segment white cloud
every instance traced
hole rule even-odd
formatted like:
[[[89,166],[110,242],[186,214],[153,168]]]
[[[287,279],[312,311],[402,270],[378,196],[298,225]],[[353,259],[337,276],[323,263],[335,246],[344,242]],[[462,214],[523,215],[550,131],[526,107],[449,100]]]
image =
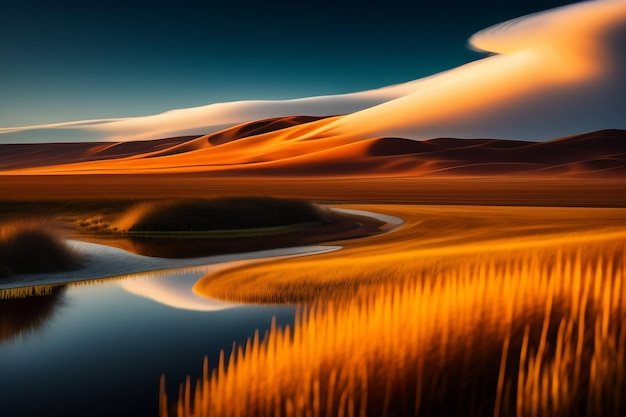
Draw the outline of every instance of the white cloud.
[[[624,51],[626,47],[626,0],[595,0],[572,5],[502,23],[475,34],[470,40],[472,47],[498,54],[437,75],[403,84],[357,93],[279,101],[247,101],[211,104],[206,106],[168,111],[157,115],[119,119],[93,120],[47,125],[0,129],[10,137],[11,133],[35,129],[80,129],[110,140],[127,140],[150,139],[191,134],[206,134],[237,124],[272,117],[295,115],[321,116],[348,114],[322,130],[360,139],[378,136],[397,136],[418,139],[438,137],[492,137],[496,138],[540,140],[607,128],[626,128],[626,71]]]
[[[327,128],[338,134],[352,134],[356,136],[397,136],[418,139],[437,137],[462,137],[542,140],[607,128],[626,128],[626,69],[624,52],[626,44],[626,3],[622,0],[596,0],[572,5],[497,25],[473,36],[470,41],[475,48],[500,53],[423,81],[416,91],[399,98],[345,117]]]

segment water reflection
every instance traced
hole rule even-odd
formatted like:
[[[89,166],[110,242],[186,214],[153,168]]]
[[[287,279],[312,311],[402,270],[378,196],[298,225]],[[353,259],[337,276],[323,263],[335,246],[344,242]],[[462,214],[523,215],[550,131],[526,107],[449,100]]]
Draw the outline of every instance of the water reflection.
[[[74,237],[84,241],[119,248],[137,255],[164,258],[183,258],[204,257],[276,249],[287,250],[291,247],[313,245],[324,242],[368,236],[382,233],[402,223],[401,219],[388,215],[360,210],[333,208],[331,220],[321,223],[303,223],[294,225],[231,231],[219,231],[207,232],[210,236],[203,234],[167,234],[147,236],[100,233],[76,233]]]
[[[31,308],[30,299],[56,300],[55,307],[46,309],[44,301],[39,307],[41,327],[25,336],[0,341],[0,368],[1,416],[26,416],[61,415],[65,417],[156,416],[158,412],[157,392],[160,375],[166,373],[172,377],[172,385],[167,388],[175,393],[174,381],[199,365],[207,354],[210,363],[217,363],[220,350],[232,346],[233,342],[242,343],[257,329],[268,329],[274,316],[281,325],[293,324],[294,308],[287,306],[274,307],[244,306],[211,311],[211,301],[207,299],[204,305],[191,303],[193,293],[179,290],[178,279],[190,283],[196,274],[205,274],[206,268],[169,275],[136,275],[131,278],[83,282],[52,290],[54,295],[11,300],[0,300],[2,307],[9,301],[22,307],[9,311],[2,309],[2,318],[9,317],[14,320]],[[175,308],[163,302],[169,290],[172,298],[181,302]],[[147,289],[142,296],[129,292],[128,288],[139,288],[145,285]],[[33,395],[45,400],[33,401]],[[21,335],[29,328],[22,326]]]
[[[341,249],[337,246],[305,246],[263,250],[252,252],[239,253],[191,258],[170,259],[137,255],[115,247],[99,244],[71,240],[67,243],[83,257],[83,268],[67,272],[19,274],[12,277],[15,282],[0,283],[0,291],[21,285],[45,285],[65,283],[76,283],[80,281],[125,277],[133,278],[137,273],[141,274],[148,271],[161,271],[179,268],[198,267],[235,261],[285,256],[316,254]]]
[[[127,279],[116,282],[120,287],[130,293],[144,297],[165,305],[176,308],[199,311],[216,311],[234,307],[238,305],[214,300],[195,294],[193,288],[198,279],[210,272],[219,268],[218,266],[207,266],[207,267],[187,269],[174,271],[164,271],[153,273],[137,274],[132,277],[136,279]]]
[[[294,236],[287,236],[283,234],[274,236],[248,236],[244,238],[184,238],[164,237],[160,238],[133,236],[81,236],[84,240],[122,249],[135,254],[144,256],[175,259],[201,257],[256,251],[260,249],[271,249],[310,244],[313,239],[298,239]]]
[[[22,290],[23,294],[29,294],[25,296],[12,298],[0,299],[0,343],[16,338],[21,335],[32,333],[40,330],[50,321],[52,317],[63,303],[66,290],[66,286],[58,286],[47,289],[44,294],[36,295],[32,295],[37,292],[31,287]]]
[[[626,287],[623,282],[626,275],[626,244],[622,235],[597,241],[590,234],[586,242],[533,247],[464,257],[456,264],[442,264],[418,270],[409,261],[387,264],[386,282],[355,291],[348,287],[314,303],[311,307],[303,306],[293,327],[273,326],[264,337],[258,333],[244,344],[237,345],[217,364],[205,364],[201,380],[186,379],[176,402],[165,388],[161,390],[161,416],[300,416],[307,415],[396,416],[431,415],[462,416],[506,415],[529,416],[562,416],[567,415],[626,416],[626,367]],[[298,276],[290,277],[301,286],[306,285]],[[336,272],[350,272],[353,266]]]

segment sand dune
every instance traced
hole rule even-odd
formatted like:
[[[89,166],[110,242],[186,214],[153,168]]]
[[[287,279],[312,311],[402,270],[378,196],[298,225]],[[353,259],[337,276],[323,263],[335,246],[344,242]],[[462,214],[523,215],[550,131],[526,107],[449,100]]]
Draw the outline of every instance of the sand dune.
[[[189,136],[137,142],[102,142],[39,144],[0,144],[0,170],[6,170],[71,163],[103,160],[119,158],[145,153],[147,149],[154,151],[164,148],[169,148],[177,144],[186,142],[194,138],[194,136]]]
[[[325,118],[301,116],[268,119],[241,125],[202,137],[181,137],[149,141],[120,142],[116,143],[0,145],[0,172],[7,174],[32,174],[173,173],[210,172],[231,175],[344,176],[372,177],[403,176],[462,175],[483,176],[524,174],[531,175],[582,175],[589,174],[621,177],[626,175],[626,131],[614,129],[576,135],[545,142],[530,142],[514,140],[440,138],[421,141],[394,137],[372,138],[360,140],[348,135],[318,134],[336,121],[336,117]]]
[[[233,127],[209,136],[208,141],[215,146],[230,142],[242,138],[272,132],[305,123],[309,123],[318,120],[326,118],[327,117],[301,116],[293,116],[289,117],[281,117],[262,120]]]

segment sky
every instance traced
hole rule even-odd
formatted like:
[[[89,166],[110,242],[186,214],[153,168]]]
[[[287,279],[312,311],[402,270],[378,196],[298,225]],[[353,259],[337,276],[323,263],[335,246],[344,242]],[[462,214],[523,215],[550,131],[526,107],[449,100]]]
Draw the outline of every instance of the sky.
[[[291,2],[270,1],[188,2],[127,0],[102,2],[33,0],[1,3],[0,9],[0,128],[90,119],[138,116],[213,103],[257,99],[286,99],[361,91],[409,81],[450,69],[486,56],[469,48],[467,41],[474,33],[494,24],[527,14],[571,3],[563,0],[483,0],[352,2],[339,1]]]

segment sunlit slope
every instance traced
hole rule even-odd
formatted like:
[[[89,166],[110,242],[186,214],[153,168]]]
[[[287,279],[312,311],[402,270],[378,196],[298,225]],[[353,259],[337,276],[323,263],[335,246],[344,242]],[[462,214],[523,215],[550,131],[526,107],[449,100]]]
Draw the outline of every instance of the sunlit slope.
[[[592,174],[621,177],[626,174],[626,130],[606,130],[568,137],[546,142],[532,142],[486,139],[459,139],[443,138],[420,141],[401,138],[378,138],[360,139],[353,135],[331,134],[323,130],[340,117],[318,118],[299,116],[288,118],[272,119],[241,125],[210,135],[194,138],[93,145],[68,144],[4,145],[8,152],[6,157],[0,157],[0,169],[6,173],[27,174],[131,173],[151,173],[220,172],[233,175],[346,176],[371,176],[462,175],[484,176],[525,174],[545,176],[579,174]]]
[[[114,159],[129,160],[181,154],[219,145],[232,141],[247,137],[275,131],[324,118],[322,117],[300,116],[290,116],[277,118],[260,120],[226,129],[211,135],[201,136],[186,136],[155,140],[137,141],[104,142],[32,144],[16,144],[0,145],[0,170],[11,170],[24,168],[41,167],[74,164],[85,162],[95,162]]]

